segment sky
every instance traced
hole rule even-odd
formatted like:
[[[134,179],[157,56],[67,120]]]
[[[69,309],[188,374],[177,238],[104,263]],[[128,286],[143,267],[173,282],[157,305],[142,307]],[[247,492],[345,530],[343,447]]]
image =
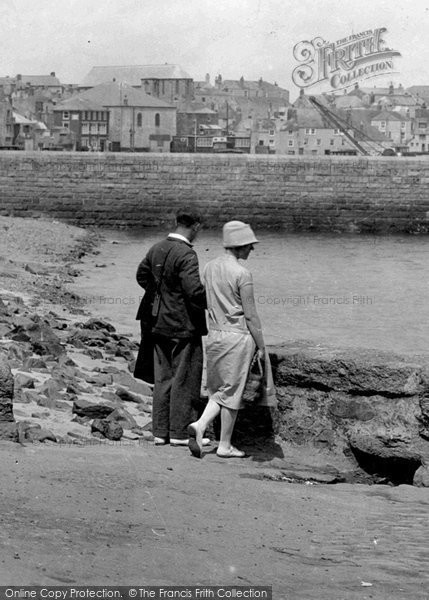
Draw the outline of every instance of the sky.
[[[429,0],[0,0],[0,76],[48,74],[54,70],[61,83],[80,83],[93,66],[110,65],[178,64],[195,80],[203,80],[208,72],[212,80],[220,73],[224,79],[263,79],[289,89],[292,100],[298,96],[299,88],[292,82],[292,71],[298,64],[293,55],[294,46],[299,42],[319,37],[332,42],[360,32],[381,27],[386,27],[386,45],[402,54],[394,62],[395,72],[387,77],[367,79],[366,86],[395,84],[410,85],[429,85]],[[317,86],[310,91],[318,94]]]

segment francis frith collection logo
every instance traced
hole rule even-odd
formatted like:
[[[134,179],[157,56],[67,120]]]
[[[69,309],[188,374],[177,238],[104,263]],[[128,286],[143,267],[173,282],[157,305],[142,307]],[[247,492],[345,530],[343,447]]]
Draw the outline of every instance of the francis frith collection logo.
[[[292,74],[293,83],[301,88],[305,88],[325,82],[334,90],[347,88],[359,81],[394,72],[393,58],[402,56],[399,52],[387,47],[383,36],[388,31],[385,27],[350,35],[335,42],[328,42],[317,36],[311,41],[302,41],[296,44],[293,51],[294,57],[300,64],[296,66]]]

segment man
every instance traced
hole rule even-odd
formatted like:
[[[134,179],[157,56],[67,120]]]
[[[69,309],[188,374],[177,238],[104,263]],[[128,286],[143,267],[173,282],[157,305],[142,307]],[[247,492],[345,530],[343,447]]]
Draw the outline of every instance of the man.
[[[153,372],[154,380],[152,422],[155,444],[188,445],[187,427],[192,419],[192,407],[199,403],[203,363],[202,336],[207,334],[205,314],[206,304],[206,295],[200,279],[198,259],[192,245],[200,227],[201,219],[197,213],[189,209],[181,209],[176,216],[176,230],[163,240],[151,247],[137,269],[137,283],[146,290],[136,317],[141,321],[142,337],[141,352],[143,347],[143,341],[152,338],[154,350],[153,357]],[[142,378],[136,367],[135,376]],[[146,352],[146,361],[151,351]]]

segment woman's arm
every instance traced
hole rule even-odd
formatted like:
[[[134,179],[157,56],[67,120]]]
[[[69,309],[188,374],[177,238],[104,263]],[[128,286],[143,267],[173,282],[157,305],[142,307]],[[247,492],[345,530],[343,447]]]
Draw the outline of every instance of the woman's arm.
[[[253,284],[250,283],[240,288],[240,295],[243,308],[244,314],[248,328],[253,338],[258,349],[259,358],[263,359],[265,355],[265,345],[260,320],[256,310],[254,295]]]

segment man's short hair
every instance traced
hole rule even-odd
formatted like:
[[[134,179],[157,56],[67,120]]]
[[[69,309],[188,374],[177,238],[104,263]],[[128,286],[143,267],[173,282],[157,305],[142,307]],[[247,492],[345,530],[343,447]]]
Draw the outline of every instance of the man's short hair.
[[[177,225],[181,225],[187,227],[191,227],[197,223],[201,223],[202,219],[200,214],[196,211],[190,208],[181,208],[176,214],[176,221]]]

